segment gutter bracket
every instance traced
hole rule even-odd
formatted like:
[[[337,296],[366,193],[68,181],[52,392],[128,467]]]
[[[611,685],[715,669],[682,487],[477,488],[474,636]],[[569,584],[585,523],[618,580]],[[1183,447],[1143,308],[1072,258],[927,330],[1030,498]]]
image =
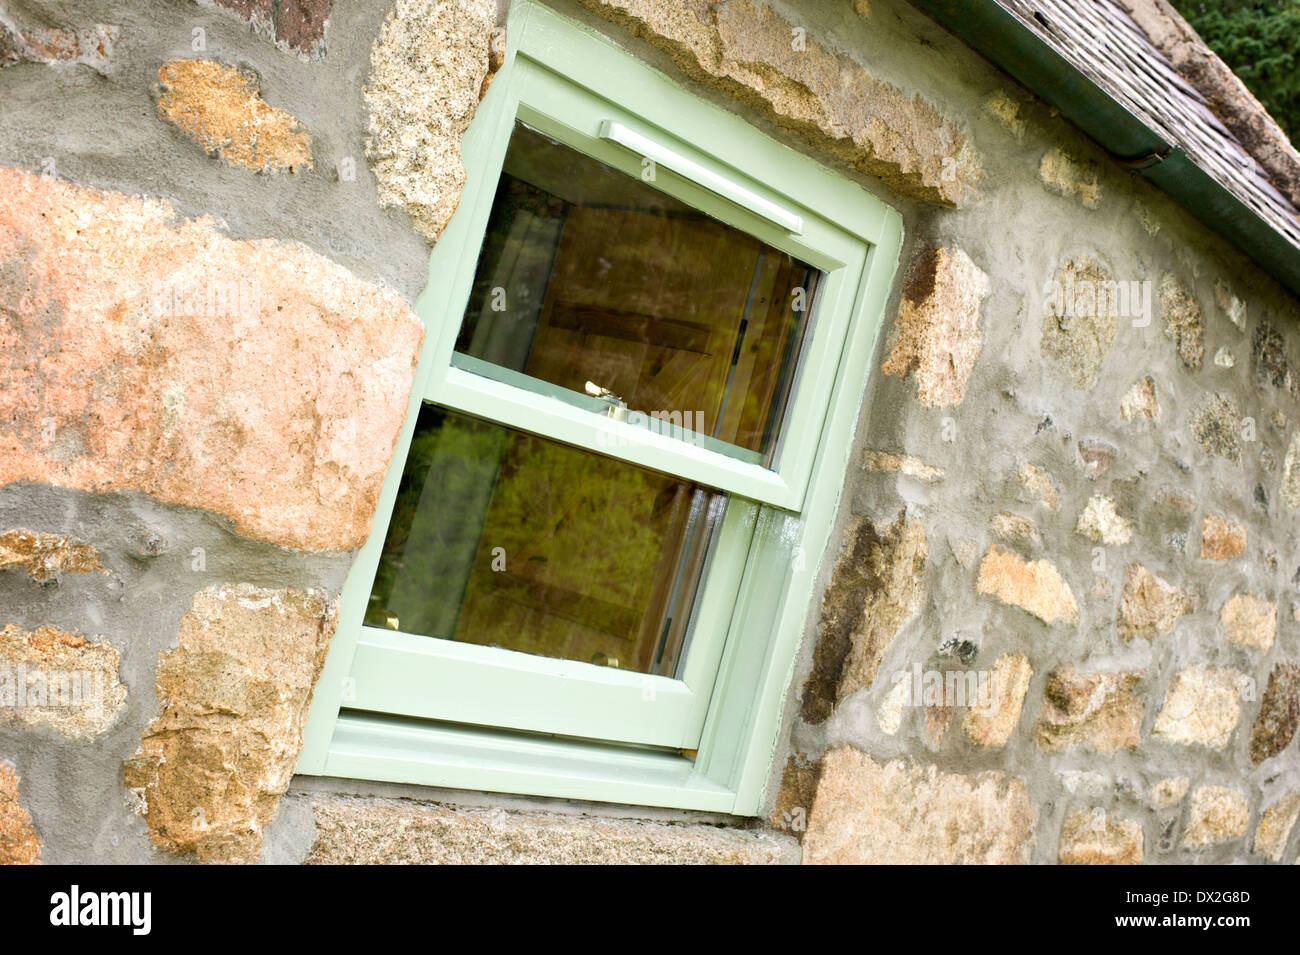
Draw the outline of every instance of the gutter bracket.
[[[1170,145],[1159,151],[1151,153],[1145,156],[1129,159],[1118,157],[1113,157],[1117,163],[1127,168],[1138,171],[1143,171],[1164,162],[1174,152],[1175,147]]]

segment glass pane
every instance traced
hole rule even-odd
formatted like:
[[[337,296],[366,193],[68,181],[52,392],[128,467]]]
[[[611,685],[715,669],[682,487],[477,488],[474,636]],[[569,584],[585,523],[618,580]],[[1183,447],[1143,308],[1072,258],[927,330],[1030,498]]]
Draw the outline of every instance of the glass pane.
[[[669,676],[675,676],[694,603],[701,582],[713,529],[720,521],[726,498],[721,492],[425,403],[420,411],[365,619],[372,626]]]
[[[643,183],[516,122],[455,351],[478,364],[457,363],[476,371],[490,365],[507,371],[502,379],[518,382],[520,374],[565,389],[582,406],[591,407],[591,394],[691,433],[749,453],[738,455],[770,465],[808,319],[818,272],[806,264],[704,214]]]

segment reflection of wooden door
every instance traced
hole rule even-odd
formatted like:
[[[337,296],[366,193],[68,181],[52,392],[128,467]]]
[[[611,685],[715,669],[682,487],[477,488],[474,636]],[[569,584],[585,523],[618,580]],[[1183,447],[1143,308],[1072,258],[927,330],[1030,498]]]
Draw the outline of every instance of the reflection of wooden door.
[[[714,432],[759,250],[757,241],[708,219],[665,216],[578,206],[569,212],[526,373],[581,392],[589,379],[623,397],[633,411],[703,412],[705,432]]]
[[[802,267],[749,236],[706,218],[672,217],[610,209],[575,207],[568,214],[525,373],[579,392],[589,380],[622,397],[633,411],[694,413],[693,429],[751,450],[759,450],[773,405],[781,400],[786,354],[797,336],[799,316],[791,310],[791,290],[807,277]]]

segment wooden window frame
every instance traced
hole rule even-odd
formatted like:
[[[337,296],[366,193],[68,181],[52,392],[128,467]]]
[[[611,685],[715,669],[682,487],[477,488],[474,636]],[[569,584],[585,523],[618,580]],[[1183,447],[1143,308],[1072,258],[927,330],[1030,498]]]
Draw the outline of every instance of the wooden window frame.
[[[456,213],[433,250],[427,286],[415,305],[427,331],[402,433],[382,489],[370,537],[357,555],[343,590],[339,624],[312,701],[298,773],[754,815],[759,809],[777,735],[783,701],[845,477],[851,441],[902,240],[900,215],[850,181],[764,135],[737,117],[693,95],[599,35],[530,0],[516,0],[510,11],[506,57],[462,142],[467,179]],[[634,177],[653,159],[655,187],[821,270],[811,327],[771,468],[684,442],[470,370],[452,356],[515,119]],[[427,401],[726,491],[731,495],[712,553],[680,680],[367,627],[363,618],[421,403]]]

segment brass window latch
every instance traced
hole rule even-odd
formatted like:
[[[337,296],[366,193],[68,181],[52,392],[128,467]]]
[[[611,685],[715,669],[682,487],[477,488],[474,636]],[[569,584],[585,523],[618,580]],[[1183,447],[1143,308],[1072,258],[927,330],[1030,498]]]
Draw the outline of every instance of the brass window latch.
[[[622,397],[590,380],[585,383],[584,389],[587,394],[605,401],[609,404],[608,417],[621,421],[626,420],[627,404]]]

